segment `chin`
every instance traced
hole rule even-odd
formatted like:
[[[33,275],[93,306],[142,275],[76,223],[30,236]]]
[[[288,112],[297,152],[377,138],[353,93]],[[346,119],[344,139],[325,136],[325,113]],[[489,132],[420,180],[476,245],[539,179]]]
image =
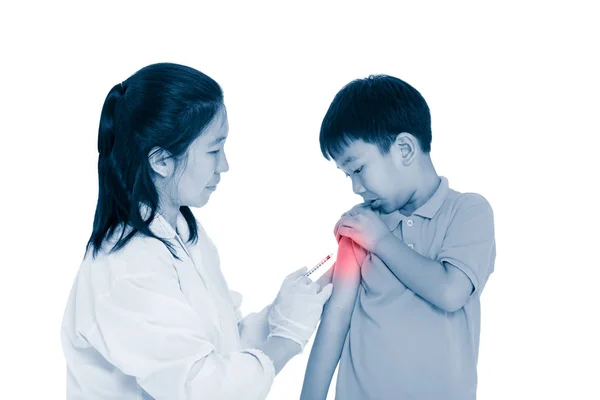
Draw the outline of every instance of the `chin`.
[[[383,205],[379,207],[378,206],[378,210],[383,214],[389,214],[397,210],[390,207],[388,206],[390,205]]]
[[[204,206],[208,203],[209,199],[209,196],[205,195],[202,195],[200,199],[195,199],[195,200],[188,203],[188,207],[195,208],[200,208]]]
[[[398,210],[401,207],[398,207],[394,204],[388,203],[390,202],[386,202],[384,203],[383,203],[378,207],[379,211],[383,214],[389,214],[394,212]]]

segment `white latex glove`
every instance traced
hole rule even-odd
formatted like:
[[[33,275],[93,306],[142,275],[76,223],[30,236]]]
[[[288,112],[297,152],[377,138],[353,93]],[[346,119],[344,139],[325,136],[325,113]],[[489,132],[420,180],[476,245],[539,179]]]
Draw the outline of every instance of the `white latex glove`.
[[[303,275],[309,270],[305,266],[286,277],[276,298],[269,309],[268,320],[270,331],[269,336],[277,336],[290,339],[298,343],[303,350],[315,330],[322,313],[324,305],[331,295],[333,286],[331,283],[327,285],[321,290],[319,285]]]

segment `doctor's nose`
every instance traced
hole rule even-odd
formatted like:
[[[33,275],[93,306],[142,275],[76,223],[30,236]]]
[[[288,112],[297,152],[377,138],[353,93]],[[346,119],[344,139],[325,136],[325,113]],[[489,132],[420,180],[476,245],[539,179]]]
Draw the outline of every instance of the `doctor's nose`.
[[[229,166],[225,152],[223,150],[219,159],[217,167],[216,172],[221,173],[227,172],[229,170]]]

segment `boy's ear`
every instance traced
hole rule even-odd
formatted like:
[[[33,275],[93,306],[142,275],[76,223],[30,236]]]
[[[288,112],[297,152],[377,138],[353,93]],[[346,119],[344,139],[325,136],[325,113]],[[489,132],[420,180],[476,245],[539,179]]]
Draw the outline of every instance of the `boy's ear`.
[[[167,177],[173,173],[174,169],[174,161],[170,153],[163,149],[158,147],[154,147],[149,153],[148,158],[152,170],[158,174],[163,177]]]
[[[416,152],[418,144],[414,136],[406,132],[402,132],[397,135],[392,146],[392,152],[394,152],[394,155],[398,162],[405,166],[410,165],[414,160],[416,156],[417,150]]]

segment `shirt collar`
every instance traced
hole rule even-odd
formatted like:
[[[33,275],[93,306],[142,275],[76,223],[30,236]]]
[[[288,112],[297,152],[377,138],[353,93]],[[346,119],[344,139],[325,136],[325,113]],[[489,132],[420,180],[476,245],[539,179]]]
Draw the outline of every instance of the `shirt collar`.
[[[440,184],[429,200],[412,213],[412,215],[420,216],[424,218],[431,219],[439,210],[449,194],[449,184],[447,178],[443,177],[440,177]],[[400,223],[406,217],[397,210],[389,214],[380,214],[380,217],[387,226],[390,231],[394,231]]]
[[[174,239],[179,232],[180,237],[187,238],[188,234],[189,234],[187,225],[185,219],[180,211],[177,216],[177,225],[174,229],[161,214],[157,209],[154,219],[150,222],[149,227],[150,231],[159,238],[166,239]],[[147,219],[150,215],[152,209],[147,205],[141,202],[140,207],[140,212],[143,219]]]
[[[439,210],[446,199],[448,195],[449,191],[449,186],[447,178],[443,177],[440,177],[440,183],[438,187],[430,199],[423,205],[413,212],[413,215],[417,215],[426,218],[431,219]]]

